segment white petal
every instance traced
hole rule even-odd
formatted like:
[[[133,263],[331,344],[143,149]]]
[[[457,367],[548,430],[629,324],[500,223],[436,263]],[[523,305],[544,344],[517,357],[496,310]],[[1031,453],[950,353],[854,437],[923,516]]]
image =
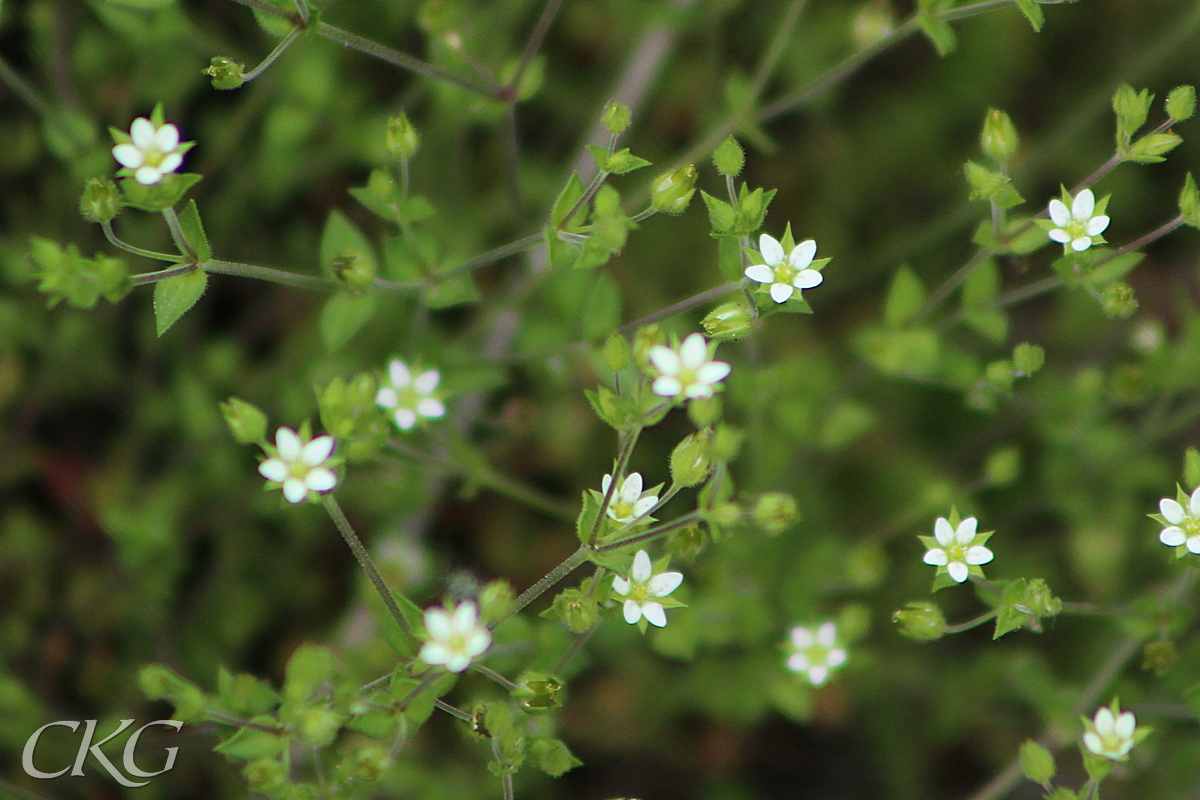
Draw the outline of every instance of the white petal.
[[[1085,228],[1086,234],[1090,236],[1097,236],[1107,228],[1110,222],[1110,216],[1102,215],[1091,218]]]
[[[1093,192],[1089,189],[1085,189],[1078,194],[1074,199],[1071,210],[1073,216],[1075,220],[1083,221],[1092,217],[1095,207],[1095,200]]]
[[[809,239],[801,242],[794,247],[788,258],[788,262],[793,269],[800,270],[807,268],[814,258],[817,248],[815,240]]]
[[[461,652],[457,652],[448,659],[445,664],[447,670],[454,673],[460,673],[466,670],[470,663],[470,658]]]
[[[434,606],[426,609],[424,616],[425,627],[431,638],[435,640],[444,640],[449,639],[454,635],[449,615],[444,608]]]
[[[642,610],[639,604],[632,600],[628,599],[624,602],[623,613],[625,621],[630,624],[636,624],[642,616]]]
[[[766,234],[760,235],[759,250],[764,260],[767,265],[778,265],[784,261],[784,251],[779,241]]]
[[[389,387],[385,387],[378,390],[374,401],[381,407],[389,409],[395,408],[398,403],[398,395],[396,391]]]
[[[464,634],[472,630],[475,626],[477,619],[477,609],[474,603],[469,601],[465,601],[458,604],[451,616],[450,623],[453,629],[460,635]]]
[[[1187,539],[1187,549],[1194,554],[1200,554],[1200,536],[1193,536]]]
[[[946,546],[950,545],[954,543],[954,529],[950,526],[949,521],[945,518],[940,517],[936,520],[934,531],[935,537],[939,544]]]
[[[175,150],[179,143],[179,135],[178,128],[173,124],[168,123],[159,128],[155,133],[153,139],[154,144],[161,153],[169,153]]]
[[[977,519],[972,516],[961,521],[955,532],[955,540],[958,544],[967,545],[974,539],[977,531]]]
[[[470,635],[464,643],[464,651],[473,658],[481,654],[487,650],[491,642],[491,636],[486,629],[478,628],[475,632]]]
[[[625,578],[621,576],[614,576],[613,581],[613,591],[618,594],[626,597],[629,593],[631,586],[630,582]]]
[[[605,474],[602,479],[601,486],[601,495],[607,495],[612,479],[611,474]]]
[[[1111,735],[1115,724],[1115,720],[1110,707],[1101,707],[1097,712],[1094,718],[1094,726],[1097,733],[1104,737]]]
[[[799,289],[805,289],[812,288],[819,285],[823,282],[823,276],[821,272],[810,269],[805,269],[798,273],[793,280],[792,285]]]
[[[1060,228],[1065,227],[1071,222],[1071,215],[1069,210],[1062,201],[1056,198],[1049,201],[1049,215],[1053,222]]]
[[[299,460],[310,466],[318,466],[330,456],[334,448],[335,442],[332,436],[324,435],[315,438],[306,444],[300,453]]]
[[[818,629],[816,635],[816,642],[822,646],[828,648],[833,646],[836,640],[836,625],[832,622],[824,622]]]
[[[699,399],[712,397],[713,391],[709,385],[699,382],[694,382],[688,385],[685,393],[688,399]]]
[[[790,637],[793,644],[798,650],[808,650],[814,643],[815,639],[811,630],[802,626],[795,626],[790,633]]]
[[[619,493],[623,499],[627,499],[631,503],[636,501],[641,495],[643,487],[643,479],[639,472],[633,472],[626,476],[623,482]]]
[[[268,480],[282,483],[288,477],[290,470],[287,464],[277,458],[271,458],[259,463],[258,470],[261,475]]]
[[[137,169],[134,176],[138,183],[145,185],[153,185],[159,183],[162,177],[162,172],[159,168],[148,166],[143,166]]]
[[[651,579],[652,573],[652,565],[648,553],[644,550],[639,550],[634,557],[631,573],[632,582],[640,585],[645,584]]]
[[[1065,244],[1072,238],[1065,230],[1056,228],[1049,231],[1048,235],[1050,239],[1056,242]]]
[[[435,390],[440,379],[440,373],[436,370],[431,370],[423,373],[416,378],[413,382],[413,387],[418,394],[427,395]]]
[[[1102,742],[1099,736],[1095,733],[1089,731],[1083,734],[1083,741],[1088,750],[1095,754],[1100,755],[1104,755],[1104,750]]]
[[[802,653],[795,653],[788,658],[787,665],[790,670],[796,672],[804,672],[809,669],[810,663],[806,654]]]
[[[165,173],[169,173],[174,172],[182,165],[183,156],[177,153],[171,153],[164,157],[159,165],[160,172]]]
[[[307,487],[304,482],[298,478],[290,477],[283,482],[282,490],[285,497],[290,503],[296,504],[304,500],[307,495],[308,491]]]
[[[389,377],[393,386],[398,389],[408,388],[412,381],[411,373],[405,362],[398,360],[392,360],[389,365]]]
[[[683,388],[682,384],[677,377],[670,375],[664,375],[657,378],[654,382],[652,387],[654,394],[665,397],[674,397],[678,395],[682,392]]]
[[[421,649],[419,655],[422,660],[431,665],[440,665],[445,664],[450,660],[451,656],[448,648],[443,644],[437,641],[429,641],[424,644]]]
[[[280,427],[277,431],[275,441],[279,456],[282,459],[286,462],[295,462],[299,457],[302,449],[300,440],[295,431],[286,427]]]
[[[1198,488],[1190,495],[1188,506],[1189,510],[1193,516],[1200,516],[1200,488]]]
[[[135,169],[141,166],[144,161],[144,153],[133,144],[125,143],[116,145],[112,149],[112,153],[114,157],[122,166]]]
[[[409,430],[417,423],[417,416],[413,410],[408,408],[399,408],[394,413],[394,418],[397,426],[404,430]]]
[[[670,348],[660,345],[656,345],[650,349],[648,356],[653,365],[662,373],[671,375],[676,374],[681,371],[682,365],[678,354]]]
[[[826,660],[827,665],[831,668],[835,668],[840,666],[846,662],[847,658],[847,654],[845,650],[841,648],[834,648],[829,651]]]
[[[670,571],[653,576],[650,580],[648,586],[648,592],[651,596],[658,597],[665,597],[669,595],[681,585],[684,576],[680,572]]]
[[[679,354],[682,365],[687,368],[695,369],[708,361],[707,344],[705,339],[701,333],[692,333],[684,339],[680,346]]]
[[[813,665],[807,672],[808,680],[815,686],[821,686],[827,679],[829,675],[829,671],[827,667],[823,665]]]
[[[749,267],[744,271],[745,276],[759,283],[772,283],[775,279],[774,270],[769,266],[761,264]],[[140,159],[140,153],[134,149],[137,153]]]
[[[445,413],[445,407],[441,402],[435,399],[426,397],[418,401],[416,410],[419,415],[428,419],[432,419],[441,418]]]
[[[770,296],[775,302],[781,304],[787,301],[791,297],[794,292],[794,288],[790,284],[782,283],[773,283],[770,288]]]
[[[947,570],[951,578],[956,582],[961,583],[965,581],[969,575],[969,570],[966,564],[960,561],[954,561],[947,566]]]
[[[934,548],[927,551],[923,558],[924,563],[936,566],[944,566],[949,563],[948,555],[945,550],[938,548]]]
[[[321,468],[311,470],[305,478],[305,484],[308,489],[317,492],[326,492],[331,490],[337,486],[337,476],[330,470]]]
[[[658,496],[650,496],[642,497],[633,504],[631,517],[638,518],[642,517],[650,511],[658,503]]]
[[[1177,525],[1183,522],[1186,518],[1185,513],[1183,508],[1176,500],[1168,498],[1164,498],[1160,500],[1159,507],[1162,516],[1170,522]]]
[[[1114,727],[1114,731],[1116,735],[1124,739],[1132,737],[1136,727],[1136,720],[1133,712],[1123,712],[1117,719]]]
[[[705,364],[696,371],[696,379],[702,383],[711,385],[719,382],[729,375],[731,371],[731,367],[728,363],[720,361],[713,361]]]
[[[969,548],[965,556],[965,562],[969,565],[980,565],[988,563],[993,560],[994,554],[986,547],[977,545]]]
[[[1169,546],[1178,546],[1184,544],[1187,538],[1183,531],[1179,527],[1171,526],[1162,530],[1159,537],[1161,542]]]
[[[1071,248],[1077,252],[1081,252],[1089,249],[1092,243],[1091,239],[1086,236],[1082,236],[1075,239],[1071,242]]]
[[[134,145],[143,151],[147,150],[153,145],[156,131],[154,125],[148,118],[142,117],[138,117],[132,122],[130,130],[130,136]]]
[[[664,610],[660,604],[652,602],[643,602],[641,605],[641,614],[653,625],[660,628],[665,627],[667,622]]]

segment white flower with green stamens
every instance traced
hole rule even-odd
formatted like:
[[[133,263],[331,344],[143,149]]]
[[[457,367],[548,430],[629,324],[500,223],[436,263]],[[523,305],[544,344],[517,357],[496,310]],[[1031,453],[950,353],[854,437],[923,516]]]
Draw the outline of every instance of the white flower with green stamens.
[[[183,158],[177,126],[168,123],[157,127],[149,118],[139,117],[133,121],[129,134],[130,141],[116,144],[112,149],[113,156],[122,166],[132,170],[136,182],[145,185],[159,184],[165,174],[176,171],[182,164]]]
[[[1115,700],[1112,707],[1100,707],[1092,720],[1084,719],[1085,730],[1082,739],[1087,750],[1096,755],[1115,761],[1124,761],[1135,744],[1142,737],[1138,735],[1135,716],[1132,712],[1121,712],[1118,704]]]
[[[626,578],[618,575],[613,578],[613,592],[625,598],[622,612],[628,624],[638,624],[645,631],[645,621],[660,628],[666,626],[665,606],[679,606],[683,604],[667,599],[683,582],[683,573],[671,571],[654,574],[649,556],[645,550],[639,550],[634,557],[630,576]]]
[[[1097,214],[1095,197],[1091,189],[1084,189],[1072,199],[1070,209],[1063,200],[1055,198],[1049,202],[1049,215],[1053,224],[1048,231],[1049,238],[1064,245],[1064,250],[1070,249],[1079,253],[1104,240],[1099,235],[1109,226],[1110,218],[1102,213]]]
[[[744,271],[745,276],[758,283],[768,285],[771,298],[778,304],[784,303],[804,289],[812,288],[822,283],[824,277],[818,270],[810,268],[818,248],[814,240],[805,240],[794,246],[790,253],[785,254],[783,246],[779,241],[766,234],[761,234],[759,245],[759,252],[764,263],[752,265]]]
[[[652,390],[657,395],[670,398],[682,396],[688,399],[707,398],[713,395],[715,386],[728,376],[732,368],[727,362],[709,360],[707,342],[701,333],[692,333],[683,340],[678,350],[660,344],[649,349],[649,359],[660,374],[653,383]]]
[[[640,473],[634,472],[629,474],[614,492],[606,510],[608,517],[618,523],[624,525],[637,521],[644,522],[654,521],[645,515],[658,503],[659,497],[643,490],[643,480]],[[607,495],[612,481],[612,476],[607,474],[602,478],[601,497]]]
[[[947,519],[939,517],[936,521],[933,538],[923,536],[919,537],[927,548],[924,558],[924,563],[938,567],[938,573],[946,572],[953,581],[961,584],[972,574],[983,575],[978,566],[991,562],[993,554],[984,544],[991,533],[977,533],[977,520],[973,516],[963,520],[955,526]]]
[[[291,428],[279,427],[275,439],[275,454],[259,463],[258,472],[272,484],[281,488],[288,502],[297,504],[309,497],[310,493],[325,493],[337,486],[337,476],[327,465],[335,445],[334,438],[325,434],[306,442]]]
[[[485,652],[491,644],[491,635],[485,625],[480,624],[476,605],[473,601],[467,600],[457,604],[453,611],[437,606],[426,609],[424,619],[429,638],[423,645],[419,654],[421,660],[431,665],[444,665],[449,672],[460,673],[465,671],[473,659]]]
[[[402,430],[410,430],[422,419],[435,419],[444,416],[446,409],[442,402],[433,396],[440,379],[440,373],[436,370],[429,370],[414,376],[410,368],[401,360],[392,360],[388,370],[388,383],[377,391],[375,403],[391,412],[396,425]]]
[[[838,645],[836,625],[831,621],[826,621],[815,630],[802,626],[796,626],[791,630],[789,638],[793,652],[789,656],[787,662],[788,669],[794,672],[803,673],[814,686],[820,686],[825,683],[832,671],[843,665],[847,659],[846,650]]]
[[[1161,499],[1159,505],[1161,516],[1151,515],[1166,525],[1159,536],[1161,542],[1169,546],[1177,547],[1186,546],[1187,551],[1200,555],[1200,487],[1187,498],[1180,492],[1180,500],[1165,498]],[[1183,505],[1182,500],[1187,500],[1187,506]]]

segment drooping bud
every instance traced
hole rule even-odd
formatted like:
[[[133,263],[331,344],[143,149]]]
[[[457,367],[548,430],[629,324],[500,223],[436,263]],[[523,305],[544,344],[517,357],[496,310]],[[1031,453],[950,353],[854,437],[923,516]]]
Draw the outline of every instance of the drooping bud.
[[[604,344],[602,354],[606,364],[614,373],[622,371],[629,363],[630,359],[630,345],[621,334],[614,332],[609,337]]]
[[[753,320],[750,311],[744,303],[739,301],[731,301],[718,306],[705,317],[701,323],[710,338],[720,341],[736,340],[742,338],[750,332]]]
[[[695,191],[697,173],[693,165],[689,164],[663,174],[654,180],[651,186],[651,205],[657,211],[670,214],[681,214],[686,210]]]
[[[917,641],[932,641],[942,638],[946,630],[946,624],[944,616],[939,607],[930,602],[911,602],[904,608],[894,613],[893,621],[900,625],[902,634]]]
[[[243,65],[227,57],[221,56],[214,56],[211,60],[209,66],[200,73],[210,76],[213,88],[220,90],[233,90],[241,87],[245,81]]]

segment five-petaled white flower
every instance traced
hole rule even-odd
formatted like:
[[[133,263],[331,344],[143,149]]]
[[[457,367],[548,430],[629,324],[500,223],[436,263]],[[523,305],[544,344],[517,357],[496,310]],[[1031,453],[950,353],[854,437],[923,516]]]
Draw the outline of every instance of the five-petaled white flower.
[[[1049,201],[1049,215],[1055,226],[1048,231],[1049,239],[1064,244],[1064,250],[1068,248],[1077,252],[1085,251],[1093,245],[1111,221],[1108,215],[1094,215],[1096,203],[1093,192],[1089,189],[1085,189],[1075,196],[1069,209],[1062,200],[1056,198]]]
[[[802,626],[795,626],[790,633],[790,643],[794,651],[788,657],[787,666],[792,672],[804,673],[813,686],[821,686],[828,678],[831,672],[844,664],[847,659],[847,653],[842,647],[838,646],[836,624],[830,620],[819,626],[814,633],[812,629]]]
[[[326,465],[334,449],[335,441],[331,436],[323,435],[304,442],[295,430],[282,426],[276,432],[275,443],[276,454],[264,460],[258,466],[259,473],[271,483],[280,486],[287,501],[296,504],[306,499],[310,493],[323,493],[332,490],[337,484],[337,475]]]
[[[685,338],[677,351],[667,346],[659,345],[650,348],[649,359],[660,374],[655,380],[652,387],[654,394],[665,397],[683,396],[689,399],[706,398],[713,396],[714,386],[730,374],[731,368],[727,362],[709,360],[707,342],[702,334],[695,332]]]
[[[649,556],[645,550],[639,550],[634,557],[630,577],[626,578],[618,575],[613,578],[613,591],[617,594],[625,597],[623,610],[624,618],[628,624],[638,624],[643,618],[657,627],[664,627],[667,623],[663,604],[659,600],[666,598],[682,584],[683,573],[672,571],[654,574]]]
[[[377,391],[376,402],[379,406],[391,410],[394,421],[401,430],[411,430],[421,418],[434,419],[442,417],[446,409],[442,402],[432,396],[440,379],[440,373],[436,370],[428,370],[414,377],[410,369],[402,360],[392,360],[388,369],[389,383]]]
[[[1184,544],[1191,553],[1200,554],[1200,488],[1197,488],[1191,495],[1186,508],[1176,500],[1168,498],[1161,499],[1159,505],[1161,515],[1170,525],[1162,530],[1159,537],[1161,542],[1167,545],[1177,547]]]
[[[1112,707],[1101,707],[1092,720],[1084,720],[1085,730],[1083,737],[1084,746],[1092,753],[1115,761],[1124,761],[1138,739],[1135,738],[1136,722],[1135,715],[1131,712],[1120,712],[1119,704],[1115,702]]]
[[[924,557],[924,563],[939,567],[939,572],[947,572],[954,581],[960,583],[964,582],[971,572],[971,568],[990,562],[993,558],[993,552],[983,545],[990,534],[977,534],[977,520],[972,516],[962,520],[955,529],[946,518],[939,517],[936,521],[934,530],[935,538],[920,537],[928,549]]]
[[[744,271],[747,278],[762,284],[770,284],[770,296],[777,303],[782,304],[791,298],[794,293],[819,285],[824,280],[820,271],[810,268],[818,247],[813,239],[805,240],[794,246],[790,253],[785,254],[781,242],[766,234],[761,234],[759,245],[759,251],[764,263],[751,266]]]
[[[131,141],[115,145],[112,149],[113,156],[122,166],[131,169],[137,182],[144,185],[158,184],[164,175],[176,171],[182,164],[183,156],[180,148],[179,133],[176,126],[168,123],[156,128],[150,118],[138,117],[132,123],[129,134]]]
[[[636,521],[649,522],[653,519],[645,516],[658,502],[658,496],[643,491],[643,479],[639,472],[634,472],[629,474],[614,492],[606,510],[608,516],[614,521],[623,525]],[[602,478],[601,496],[607,495],[612,481],[612,476],[607,474]]]
[[[473,601],[465,600],[457,604],[453,611],[437,606],[426,609],[424,619],[429,638],[422,647],[418,656],[429,665],[444,665],[449,672],[460,673],[467,669],[472,660],[486,651],[491,642],[491,635],[486,626],[479,623],[477,607]]]

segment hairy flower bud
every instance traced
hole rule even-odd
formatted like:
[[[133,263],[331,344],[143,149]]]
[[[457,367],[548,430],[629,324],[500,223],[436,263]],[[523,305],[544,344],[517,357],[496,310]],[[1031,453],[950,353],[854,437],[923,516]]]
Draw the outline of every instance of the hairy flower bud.
[[[625,131],[631,123],[631,114],[629,108],[614,100],[609,102],[604,111],[602,117],[602,121],[605,127],[613,134],[619,134]]]
[[[697,173],[693,165],[690,164],[662,174],[654,180],[651,186],[651,205],[657,211],[670,214],[680,214],[685,211],[695,191]]]
[[[996,109],[989,109],[981,132],[980,142],[982,151],[991,158],[999,162],[1007,161],[1016,153],[1019,143],[1019,138],[1011,118],[1003,111]]]
[[[938,606],[929,602],[911,602],[905,608],[898,611],[893,615],[893,621],[901,625],[901,634],[918,641],[933,641],[941,638],[946,633],[946,623],[943,614]]]
[[[401,160],[407,160],[413,157],[419,148],[420,138],[418,132],[402,111],[399,116],[390,118],[387,125],[386,138],[387,148],[392,155]]]
[[[90,222],[103,223],[111,221],[119,212],[121,208],[121,200],[119,191],[114,183],[108,178],[94,177],[88,181],[80,198],[80,211],[83,217]]]
[[[705,317],[701,323],[710,338],[720,341],[735,340],[742,338],[750,332],[753,320],[750,311],[744,303],[739,301],[731,301],[718,306]]]
[[[710,431],[705,429],[684,438],[674,449],[670,458],[670,470],[672,479],[677,486],[686,487],[696,486],[706,478],[711,468],[707,452],[710,435]]]
[[[798,507],[794,498],[784,492],[770,492],[760,495],[752,511],[752,519],[767,533],[773,535],[780,533],[792,524],[798,517]]]

